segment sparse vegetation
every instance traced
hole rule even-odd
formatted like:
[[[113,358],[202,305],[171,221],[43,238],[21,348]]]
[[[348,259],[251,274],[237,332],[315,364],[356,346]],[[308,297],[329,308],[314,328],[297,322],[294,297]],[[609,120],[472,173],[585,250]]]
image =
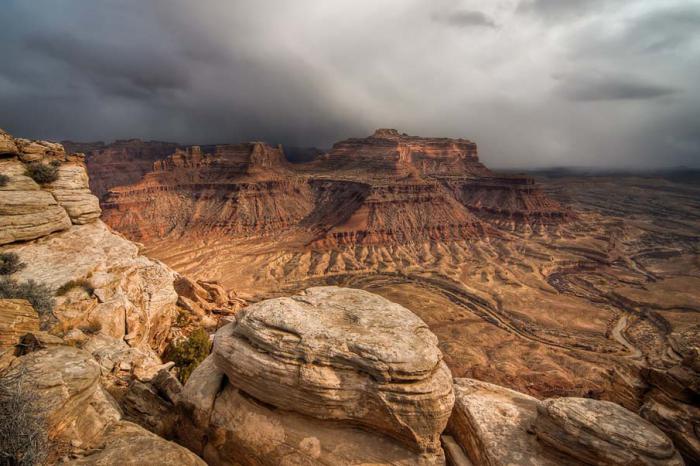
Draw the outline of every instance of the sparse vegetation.
[[[211,344],[208,333],[203,329],[199,328],[190,334],[188,338],[175,343],[171,343],[166,351],[164,358],[169,361],[173,361],[178,369],[178,379],[184,384],[197,366],[209,355],[211,348]]]
[[[0,174],[0,187],[4,187],[5,186],[9,183],[10,179],[9,176],[8,176],[4,174]]]
[[[90,295],[92,295],[94,291],[94,287],[92,285],[89,280],[83,279],[79,279],[75,280],[71,280],[62,285],[56,292],[56,296],[63,296],[71,290],[75,288],[81,288]]]
[[[45,318],[49,316],[53,310],[54,304],[53,293],[49,287],[31,280],[25,282],[21,282],[5,277],[0,278],[0,298],[11,299],[25,299],[31,303],[35,310],[39,313],[40,317]]]
[[[9,252],[7,253],[0,253],[0,275],[10,275],[21,270],[25,267],[25,264],[20,262],[19,257],[16,253]]]
[[[32,466],[44,463],[49,448],[45,410],[41,405],[38,394],[34,386],[26,376],[26,372],[20,369],[0,373],[0,466]]]
[[[98,333],[102,330],[102,323],[95,319],[92,319],[85,325],[79,327],[80,330],[86,334],[90,335],[94,335]]]
[[[26,169],[25,175],[30,177],[39,184],[47,184],[56,181],[58,178],[58,169],[59,163],[53,163],[47,164],[40,162],[34,162],[29,164]]]
[[[178,314],[176,318],[175,326],[180,327],[180,328],[185,327],[190,324],[191,320],[191,316],[190,315],[186,310],[182,309],[178,309]]]

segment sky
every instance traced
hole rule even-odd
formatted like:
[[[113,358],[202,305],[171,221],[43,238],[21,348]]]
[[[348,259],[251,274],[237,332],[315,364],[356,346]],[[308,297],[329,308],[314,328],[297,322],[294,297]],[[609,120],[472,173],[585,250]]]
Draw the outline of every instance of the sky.
[[[493,168],[571,166],[649,168],[700,164],[700,0],[194,0],[31,0],[0,0],[0,127],[18,137],[86,141],[137,138],[201,144],[260,140],[288,145],[328,148],[337,140],[370,135],[375,128],[386,127],[421,136],[465,137],[478,143],[481,160]]]

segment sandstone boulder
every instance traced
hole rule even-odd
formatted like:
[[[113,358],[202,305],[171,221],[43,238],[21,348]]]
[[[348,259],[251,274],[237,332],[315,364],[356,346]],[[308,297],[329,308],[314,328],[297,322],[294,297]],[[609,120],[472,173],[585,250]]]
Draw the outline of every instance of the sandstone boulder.
[[[16,154],[18,150],[15,142],[12,136],[4,131],[5,130],[0,129],[0,154]]]
[[[60,158],[65,157],[65,150],[61,144],[47,141],[37,140],[31,140],[20,138],[15,138],[15,142],[18,148],[20,160],[24,162],[33,162],[45,159],[46,158]]]
[[[66,211],[74,224],[83,224],[91,222],[99,218],[101,213],[98,198],[90,192],[88,184],[88,177],[85,168],[82,164],[64,164],[59,167],[58,174],[58,179],[54,182],[47,186],[47,190],[52,194],[58,202]]]
[[[217,367],[226,374],[233,385],[257,399],[285,409],[321,419],[344,421],[386,433],[418,451],[434,451],[440,448],[439,435],[446,425],[454,401],[450,372],[442,361],[442,355],[437,346],[437,339],[422,320],[403,307],[365,291],[328,287],[307,289],[302,295],[265,301],[245,308],[237,318],[237,324],[224,327],[217,333],[213,353]]]
[[[543,466],[576,465],[581,464],[541,444],[534,435],[528,433],[537,416],[537,408],[539,401],[535,398],[503,387],[472,379],[454,379],[455,405],[447,430],[462,447],[474,465],[503,466],[511,465],[528,466]]]
[[[520,465],[545,466],[565,465],[684,465],[671,440],[657,428],[632,412],[611,402],[569,397],[540,401],[533,397],[495,385],[472,379],[455,379],[455,407],[447,429],[475,465]]]
[[[684,463],[670,439],[660,430],[652,424],[615,403],[581,398],[568,397],[546,400],[538,405],[538,415],[533,427],[539,441],[552,448],[579,460],[586,464],[597,465],[683,465]]]
[[[177,402],[184,422],[178,426],[178,435],[183,444],[198,452],[211,464],[231,465],[326,464],[418,464],[422,465],[445,464],[439,437],[447,421],[454,401],[450,374],[436,345],[436,339],[421,320],[404,308],[367,292],[333,287],[310,288],[298,296],[263,301],[240,311],[235,322],[221,328],[216,335],[212,354],[193,372]]]
[[[40,322],[37,313],[28,301],[24,300],[10,299],[0,299],[0,350],[12,347],[18,343],[21,336],[29,332],[38,331]]]
[[[0,172],[9,177],[9,182],[4,186],[0,188],[0,245],[19,241],[23,241],[41,237],[57,231],[64,230],[70,227],[70,219],[65,211],[50,192],[43,190],[30,178],[24,175],[25,168],[23,164],[14,158],[7,160],[0,160]]]

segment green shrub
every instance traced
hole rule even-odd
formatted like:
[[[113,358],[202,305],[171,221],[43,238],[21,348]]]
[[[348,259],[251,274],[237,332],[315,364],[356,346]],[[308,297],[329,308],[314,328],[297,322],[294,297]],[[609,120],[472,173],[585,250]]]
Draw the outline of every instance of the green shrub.
[[[5,186],[9,183],[10,179],[9,176],[8,176],[4,174],[0,174],[0,187],[4,187]]]
[[[0,373],[0,465],[23,466],[43,465],[49,450],[46,415],[47,411],[31,379],[26,376],[27,372],[23,369],[13,369]]]
[[[19,257],[16,253],[9,252],[7,253],[0,253],[0,275],[10,275],[21,270],[25,267],[25,264],[20,262]]]
[[[197,366],[208,356],[211,349],[211,344],[208,333],[203,329],[199,328],[190,334],[188,338],[175,343],[171,343],[165,353],[164,360],[173,361],[178,369],[178,378],[184,384]]]
[[[87,292],[91,296],[94,292],[94,288],[88,280],[84,279],[78,279],[76,280],[71,280],[62,285],[56,292],[56,296],[62,296],[71,290],[75,288],[81,288]]]
[[[37,162],[30,163],[26,169],[25,175],[30,177],[39,184],[45,184],[53,182],[58,179],[58,169],[59,163],[53,163],[48,164]]]
[[[31,303],[35,310],[39,313],[40,317],[48,317],[53,310],[54,304],[53,293],[49,287],[31,280],[25,282],[21,282],[5,277],[0,278],[0,298],[11,299],[25,299]]]

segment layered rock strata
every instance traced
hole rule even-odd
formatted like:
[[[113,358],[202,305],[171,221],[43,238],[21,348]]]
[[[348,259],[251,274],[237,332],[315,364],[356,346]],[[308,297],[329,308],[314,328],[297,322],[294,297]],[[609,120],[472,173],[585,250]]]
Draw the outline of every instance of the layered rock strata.
[[[122,412],[113,398],[100,384],[100,368],[88,352],[72,347],[59,344],[20,357],[15,360],[9,373],[2,376],[17,376],[23,390],[30,390],[35,394],[45,413],[51,449],[48,462],[54,463],[61,459],[65,464],[88,465],[122,464],[177,465],[205,466],[204,462],[185,448],[161,438],[136,425],[122,419]]]
[[[377,130],[371,137],[340,141],[325,155],[309,163],[291,165],[286,162],[282,150],[259,143],[215,146],[207,150],[197,146],[178,150],[166,159],[154,163],[153,170],[133,185],[113,189],[103,204],[107,223],[132,238],[151,243],[191,238],[213,240],[231,236],[242,239],[263,235],[274,235],[282,244],[325,249],[368,244],[389,245],[435,241],[457,241],[483,237],[484,225],[472,214],[487,212],[509,222],[536,222],[545,219],[550,223],[566,219],[565,211],[558,203],[550,200],[528,180],[498,178],[479,162],[476,144],[464,139],[424,138],[400,134],[394,130]]]
[[[131,184],[139,181],[142,176],[151,170],[154,162],[164,159],[180,146],[174,143],[155,141],[142,141],[138,139],[131,139],[127,140],[118,140],[108,145],[102,142],[86,143],[78,143],[70,141],[61,142],[69,153],[84,153],[87,168],[90,179],[90,189],[100,200],[113,187]]]
[[[223,327],[217,333],[212,354],[192,375],[181,396],[180,406],[195,425],[181,429],[180,439],[213,464],[275,464],[288,455],[311,464],[346,464],[365,463],[388,464],[439,464],[444,461],[439,438],[450,414],[454,400],[450,373],[444,364],[435,338],[422,321],[404,308],[367,292],[333,287],[311,288],[299,296],[265,301],[245,308],[236,317],[236,322]]]
[[[651,465],[684,465],[683,461],[670,439],[657,428],[637,415],[614,403],[581,398],[565,397],[540,401],[533,397],[498,386],[472,379],[455,379],[455,407],[447,429],[474,463],[494,466],[511,464],[541,466],[552,465],[619,465],[628,464]]]

